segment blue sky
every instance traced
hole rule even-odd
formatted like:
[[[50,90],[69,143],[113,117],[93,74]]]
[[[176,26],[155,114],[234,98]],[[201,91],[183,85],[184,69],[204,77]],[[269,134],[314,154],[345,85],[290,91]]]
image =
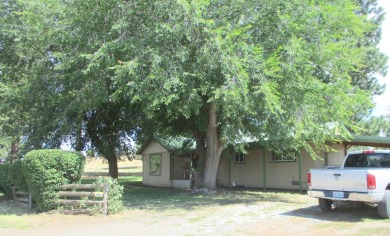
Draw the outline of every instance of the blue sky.
[[[385,115],[390,113],[390,61],[389,59],[388,66],[388,72],[386,77],[379,78],[379,81],[386,84],[386,89],[384,93],[380,96],[376,96],[374,99],[376,106],[373,112],[373,116]],[[380,6],[382,6],[387,13],[385,20],[382,24],[382,35],[381,42],[379,46],[382,52],[388,55],[390,59],[390,0],[379,0],[378,2]]]

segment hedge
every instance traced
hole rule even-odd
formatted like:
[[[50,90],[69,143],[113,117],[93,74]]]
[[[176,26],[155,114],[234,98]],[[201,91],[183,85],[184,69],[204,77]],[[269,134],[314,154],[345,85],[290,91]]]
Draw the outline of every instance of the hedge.
[[[123,205],[122,198],[124,190],[124,187],[117,182],[117,179],[113,179],[110,177],[107,178],[99,177],[95,183],[98,184],[104,184],[108,185],[108,214],[115,214],[119,212],[123,209]]]
[[[37,204],[38,209],[45,210],[53,209],[58,198],[58,191],[61,185],[69,183],[77,183],[81,178],[84,170],[85,162],[85,158],[80,154],[74,152],[50,149],[38,150],[30,151],[22,161],[22,169],[27,182],[29,191],[31,192],[34,200]]]
[[[22,160],[14,162],[10,166],[9,173],[9,177],[12,184],[16,186],[18,189],[19,190],[23,191],[28,192],[28,186],[24,172],[22,168]]]
[[[10,178],[9,177],[9,173],[10,165],[8,164],[0,164],[0,191],[4,193],[5,193],[6,196],[9,197],[12,195],[11,182]]]

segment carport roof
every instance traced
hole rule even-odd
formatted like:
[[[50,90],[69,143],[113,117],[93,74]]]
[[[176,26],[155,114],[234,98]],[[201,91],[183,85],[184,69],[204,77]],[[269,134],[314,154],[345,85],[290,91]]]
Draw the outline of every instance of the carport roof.
[[[343,141],[342,143],[346,145],[361,146],[379,147],[383,147],[390,148],[390,137],[369,136],[354,136],[354,138],[348,141]]]

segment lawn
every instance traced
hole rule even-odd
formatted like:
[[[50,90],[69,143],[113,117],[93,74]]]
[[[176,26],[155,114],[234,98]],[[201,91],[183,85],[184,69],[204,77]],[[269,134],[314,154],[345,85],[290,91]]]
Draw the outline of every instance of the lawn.
[[[196,194],[188,190],[142,186],[142,161],[119,162],[119,181],[124,187],[124,211],[118,215],[110,216],[68,216],[62,215],[57,212],[39,213],[5,200],[0,196],[0,235],[50,235],[54,227],[59,235],[97,234],[98,235],[111,234],[128,235],[127,231],[132,234],[159,235],[254,235],[262,234],[273,235],[311,235],[315,234],[354,235],[390,235],[390,220],[382,220],[378,218],[375,208],[364,206],[340,206],[334,213],[323,213],[317,205],[317,201],[304,194],[292,191],[269,190],[265,192],[259,189],[235,188],[220,188],[217,193],[207,194]],[[108,166],[100,160],[87,163],[83,183],[91,183],[99,176],[107,176]]]

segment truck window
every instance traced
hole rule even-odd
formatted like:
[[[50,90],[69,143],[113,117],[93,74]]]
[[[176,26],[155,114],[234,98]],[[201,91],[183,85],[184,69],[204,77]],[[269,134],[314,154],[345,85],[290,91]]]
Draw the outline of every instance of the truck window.
[[[390,154],[386,153],[368,153],[366,154],[350,154],[347,158],[346,163],[345,161],[344,167],[363,167],[384,168],[390,168]]]

